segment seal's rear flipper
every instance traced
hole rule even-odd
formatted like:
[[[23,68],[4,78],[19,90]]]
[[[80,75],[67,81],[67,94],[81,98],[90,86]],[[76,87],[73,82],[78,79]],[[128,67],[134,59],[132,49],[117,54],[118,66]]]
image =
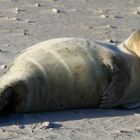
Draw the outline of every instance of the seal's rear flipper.
[[[140,58],[140,30],[139,30],[137,31],[136,31],[130,35],[130,36],[127,40],[123,42],[123,45],[131,52],[139,56]]]

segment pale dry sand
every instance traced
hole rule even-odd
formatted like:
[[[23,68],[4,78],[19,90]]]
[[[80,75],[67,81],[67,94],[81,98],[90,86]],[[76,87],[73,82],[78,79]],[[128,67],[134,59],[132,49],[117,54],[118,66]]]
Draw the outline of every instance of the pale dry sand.
[[[0,70],[1,75],[6,71],[8,63],[12,61],[14,57],[20,53],[23,49],[41,41],[59,37],[81,37],[99,40],[105,42],[119,43],[129,36],[128,35],[140,27],[140,0],[0,0]],[[24,114],[20,115],[16,114],[9,116],[0,118],[0,139],[22,139],[20,140],[29,139],[33,139],[64,140],[128,140],[136,140],[140,139],[140,109],[131,110],[109,109],[111,110],[92,109],[84,110],[73,110],[57,112],[52,112],[33,114]]]

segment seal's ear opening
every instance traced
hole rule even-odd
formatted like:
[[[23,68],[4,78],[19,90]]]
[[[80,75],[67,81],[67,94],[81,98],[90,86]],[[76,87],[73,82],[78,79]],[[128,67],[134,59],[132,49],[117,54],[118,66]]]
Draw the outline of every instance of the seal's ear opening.
[[[125,47],[131,52],[139,56],[140,58],[140,30],[138,30],[136,31],[130,35],[130,36],[124,43]]]

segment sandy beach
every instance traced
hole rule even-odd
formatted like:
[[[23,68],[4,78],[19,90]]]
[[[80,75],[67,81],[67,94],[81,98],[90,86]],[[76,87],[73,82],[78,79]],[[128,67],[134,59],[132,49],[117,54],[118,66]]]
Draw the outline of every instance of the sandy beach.
[[[125,40],[132,32],[140,28],[140,0],[0,0],[0,75],[2,75],[7,69],[14,58],[16,56],[24,49],[42,41],[54,38],[67,37],[75,37],[86,38],[114,44],[118,44]],[[33,113],[27,114],[14,114],[7,116],[0,116],[0,139],[5,140],[9,139],[12,140],[45,140],[43,139],[52,140],[140,140],[140,108],[131,110],[115,109],[83,109],[69,110],[54,112]]]

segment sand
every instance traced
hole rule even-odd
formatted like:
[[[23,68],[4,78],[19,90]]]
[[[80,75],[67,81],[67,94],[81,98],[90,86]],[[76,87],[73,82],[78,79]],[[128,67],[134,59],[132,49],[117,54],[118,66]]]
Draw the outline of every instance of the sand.
[[[16,56],[24,49],[36,43],[53,38],[64,37],[77,37],[88,38],[104,42],[109,42],[114,44],[118,44],[123,41],[134,31],[140,28],[140,0],[0,0],[0,76],[4,73],[15,56]],[[110,109],[106,110],[100,109],[80,109],[78,110],[69,110],[57,112],[52,112],[24,114],[14,114],[7,116],[0,117],[0,139],[14,139],[12,140],[21,139],[21,140],[28,139],[37,139],[44,140],[42,139],[55,140],[126,140],[136,140],[140,139],[140,109],[129,110],[115,109]]]

